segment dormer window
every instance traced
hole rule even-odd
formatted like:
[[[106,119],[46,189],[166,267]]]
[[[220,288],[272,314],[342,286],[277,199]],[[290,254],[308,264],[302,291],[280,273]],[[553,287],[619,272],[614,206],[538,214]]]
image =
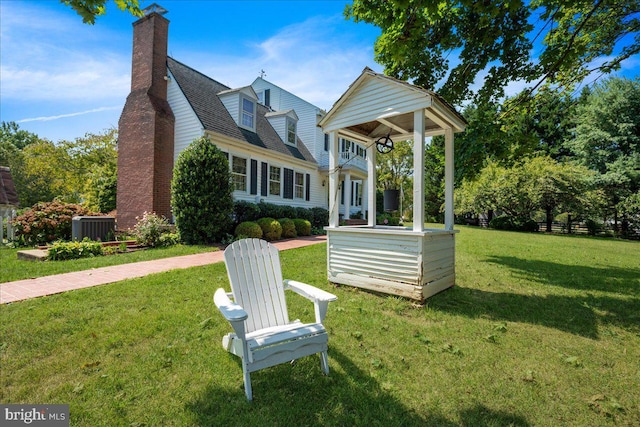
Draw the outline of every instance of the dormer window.
[[[256,106],[254,102],[247,98],[241,96],[241,122],[242,126],[251,129],[255,129],[255,118]]]
[[[296,145],[297,135],[296,137],[297,131],[297,122],[291,118],[287,116],[287,142],[292,145]]]

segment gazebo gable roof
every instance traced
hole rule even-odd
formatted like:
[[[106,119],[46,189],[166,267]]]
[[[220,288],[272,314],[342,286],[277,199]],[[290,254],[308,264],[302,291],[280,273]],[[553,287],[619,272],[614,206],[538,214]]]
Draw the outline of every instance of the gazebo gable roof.
[[[351,85],[319,123],[325,132],[340,130],[343,135],[356,139],[371,140],[388,135],[395,139],[413,139],[413,112],[425,108],[425,129],[427,134],[435,135],[441,133],[447,128],[452,128],[454,132],[463,131],[467,124],[464,118],[450,105],[434,92],[422,88],[375,72],[366,67],[362,73]]]

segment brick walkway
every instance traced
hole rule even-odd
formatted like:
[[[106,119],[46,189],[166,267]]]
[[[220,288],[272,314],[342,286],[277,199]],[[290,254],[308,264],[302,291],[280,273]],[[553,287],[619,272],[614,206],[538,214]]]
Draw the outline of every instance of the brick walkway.
[[[106,284],[132,278],[142,277],[150,274],[216,263],[223,261],[223,251],[217,251],[191,255],[104,267],[88,270],[15,281],[0,284],[0,304],[9,303],[63,292],[71,290]],[[280,250],[285,250],[326,242],[326,236],[311,236],[275,242],[274,245]]]

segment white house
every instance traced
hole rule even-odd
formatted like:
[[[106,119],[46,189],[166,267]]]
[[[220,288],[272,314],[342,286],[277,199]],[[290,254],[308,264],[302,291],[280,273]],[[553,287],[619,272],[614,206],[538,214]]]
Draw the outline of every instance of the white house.
[[[234,187],[234,199],[252,202],[263,202],[300,207],[329,207],[328,190],[329,165],[328,139],[317,124],[326,112],[262,78],[257,78],[250,86],[231,88],[167,55],[169,21],[161,15],[167,12],[157,7],[146,11],[146,15],[134,23],[132,74],[132,87],[119,122],[119,163],[117,208],[119,228],[129,228],[135,224],[135,217],[146,211],[153,211],[171,218],[170,183],[174,163],[180,153],[196,138],[206,136],[228,156]],[[342,139],[340,156],[341,176],[340,212],[346,218],[358,211],[367,211],[361,195],[367,168],[364,147]]]
[[[318,125],[319,121],[326,115],[325,111],[290,92],[258,76],[251,85],[257,94],[260,103],[274,111],[294,110],[299,118],[297,128],[299,137],[312,154],[317,163],[322,179],[322,188],[315,188],[313,194],[323,194],[324,207],[328,208],[329,147],[328,135],[324,133]],[[341,168],[340,215],[346,218],[359,212],[364,215],[367,210],[367,199],[362,197],[364,192],[363,181],[367,176],[366,147],[356,142],[341,137],[340,144],[339,164]],[[349,215],[345,215],[348,210]]]

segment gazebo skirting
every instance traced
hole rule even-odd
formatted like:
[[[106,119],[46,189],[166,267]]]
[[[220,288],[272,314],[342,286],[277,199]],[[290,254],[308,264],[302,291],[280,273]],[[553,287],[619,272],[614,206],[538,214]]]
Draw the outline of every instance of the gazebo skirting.
[[[327,227],[327,243],[328,277],[331,282],[409,298],[422,302],[427,298],[455,284],[455,230],[427,229],[420,231],[398,227],[366,226],[358,227]]]

